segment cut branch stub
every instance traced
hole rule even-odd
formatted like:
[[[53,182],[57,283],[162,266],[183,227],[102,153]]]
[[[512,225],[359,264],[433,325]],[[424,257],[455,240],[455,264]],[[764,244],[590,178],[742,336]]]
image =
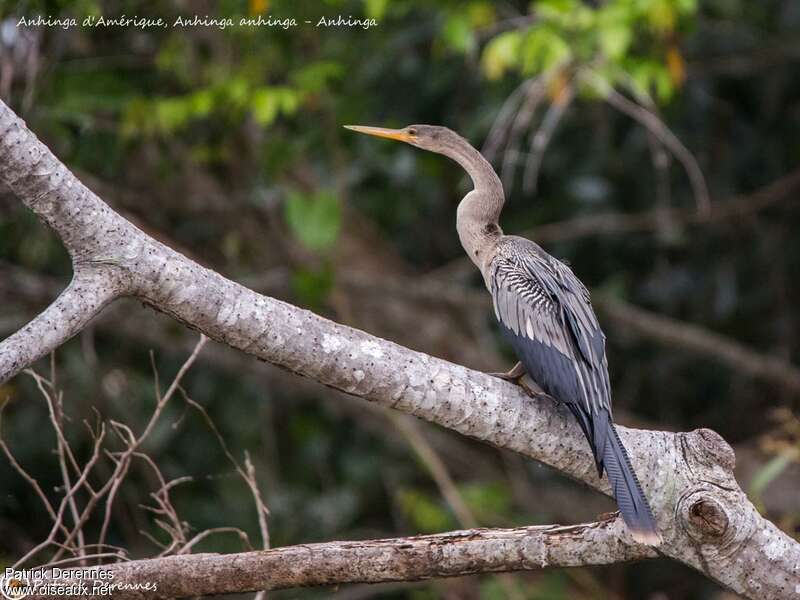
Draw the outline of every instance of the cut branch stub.
[[[684,520],[689,525],[687,529],[689,534],[698,541],[715,541],[721,538],[727,532],[729,525],[729,520],[722,506],[713,497],[700,492],[691,497],[687,502],[686,514]]]

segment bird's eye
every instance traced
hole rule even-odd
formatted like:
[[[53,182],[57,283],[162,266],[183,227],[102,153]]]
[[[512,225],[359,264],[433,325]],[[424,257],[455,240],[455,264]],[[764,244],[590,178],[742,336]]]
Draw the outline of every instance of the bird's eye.
[[[414,128],[412,128],[407,131],[409,135],[416,136],[417,134],[417,130]]]

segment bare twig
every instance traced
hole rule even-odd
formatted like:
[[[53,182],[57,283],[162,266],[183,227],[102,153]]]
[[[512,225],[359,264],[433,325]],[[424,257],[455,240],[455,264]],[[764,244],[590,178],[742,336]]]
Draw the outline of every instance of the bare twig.
[[[108,299],[130,294],[218,341],[342,391],[435,422],[466,435],[530,456],[608,493],[608,482],[598,479],[591,454],[575,421],[551,403],[534,403],[514,385],[380,339],[246,289],[180,255],[138,230],[83,186],[1,101],[0,104],[0,181],[6,184],[58,234],[72,257],[75,270],[89,269]],[[707,430],[679,434],[618,428],[653,508],[665,541],[659,552],[693,567],[748,598],[790,598],[800,581],[797,569],[800,545],[759,515],[734,479],[732,449],[717,435]],[[308,573],[274,568],[281,564],[250,563],[250,570],[229,557],[180,556],[135,565],[140,577],[148,565],[156,567],[159,595],[180,596],[174,585],[192,585],[195,593],[216,593],[227,586],[255,590],[282,585],[416,578],[536,567],[546,564],[589,564],[599,560],[598,548],[610,551],[603,560],[618,561],[630,556],[642,557],[640,548],[626,544],[627,535],[618,518],[608,523],[614,543],[603,547],[599,529],[559,529],[556,542],[543,534],[516,544],[504,536],[499,547],[482,545],[487,540],[472,530],[464,546],[460,536],[446,536],[407,546],[365,542],[324,547]],[[4,381],[81,329],[97,309],[96,295],[87,299],[73,293],[69,307],[62,304],[0,344],[0,381]],[[235,572],[220,577],[200,568],[206,562]],[[308,546],[287,549],[295,564],[300,556],[309,556]],[[281,550],[260,551],[258,558],[288,555]],[[83,486],[86,470],[69,492]],[[52,336],[46,330],[55,324],[60,324]]]
[[[479,526],[477,519],[467,504],[442,459],[425,438],[417,424],[411,417],[391,411],[385,411],[390,419],[401,432],[423,463],[438,487],[441,494],[456,516],[461,527],[474,529]],[[522,597],[511,575],[501,574],[498,578],[507,598],[514,600],[520,600]]]
[[[614,320],[620,327],[629,327],[672,346],[683,348],[722,360],[737,371],[777,383],[795,392],[800,392],[800,369],[791,363],[780,357],[756,352],[734,340],[700,327],[647,311],[620,300],[606,297],[601,297],[594,300],[595,305],[607,316]]]
[[[527,95],[530,89],[535,83],[536,79],[527,79],[520,84],[506,99],[496,117],[488,134],[483,146],[482,151],[487,160],[493,162],[498,151],[506,139],[506,132],[511,122],[513,117],[519,109],[519,104]]]
[[[523,190],[527,193],[535,193],[537,188],[538,176],[544,154],[560,121],[572,102],[574,92],[572,84],[567,84],[557,97],[551,103],[538,128],[532,137],[528,158],[525,166],[523,182]]]
[[[465,502],[455,483],[449,473],[444,463],[419,430],[417,425],[412,418],[389,410],[387,415],[393,423],[401,432],[427,469],[448,504],[453,511],[462,527],[471,528],[478,528],[478,523],[474,515]]]
[[[82,487],[99,458],[101,445],[105,437],[105,430],[102,426],[94,443],[92,454],[82,470],[80,476],[71,488],[67,489],[61,501],[52,527],[46,539],[34,547],[14,563],[15,568],[26,563],[31,558],[53,543],[59,530],[64,527],[63,518],[65,510],[74,494]],[[60,545],[61,548],[69,548],[78,530],[85,521],[86,510],[69,533]]]
[[[661,120],[652,112],[646,108],[630,100],[612,88],[602,87],[605,92],[604,97],[609,104],[621,112],[631,117],[645,127],[663,143],[681,164],[684,168],[690,181],[698,209],[702,215],[707,217],[711,211],[711,204],[708,190],[704,176],[694,156]]]
[[[522,136],[530,125],[537,109],[545,95],[549,79],[543,75],[535,79],[527,86],[525,98],[513,121],[507,137],[501,168],[501,177],[503,185],[507,193],[512,188],[514,173],[519,157],[519,148]]]
[[[245,481],[253,497],[256,508],[263,548],[268,549],[270,544],[267,520],[269,510],[264,502],[259,489],[254,467],[250,458],[249,453],[245,452],[245,467],[241,466],[229,449],[226,442],[205,408],[187,395],[185,391],[181,390],[184,401],[199,412],[209,428],[215,436],[222,450],[240,477]]]
[[[178,555],[190,554],[193,547],[208,537],[222,533],[235,533],[241,540],[246,549],[251,550],[253,549],[248,536],[243,530],[235,527],[218,527],[207,529],[199,533],[186,542],[176,553]]]
[[[33,377],[48,407],[52,427],[56,433],[56,452],[65,492],[72,488],[71,480],[67,465],[67,455],[76,472],[80,473],[77,463],[63,432],[63,401],[61,393],[56,388],[55,352],[51,352],[51,377],[48,383],[31,369],[25,372]],[[79,515],[75,494],[69,497],[68,505],[77,533],[77,544],[76,551],[80,557],[84,554],[85,539],[82,527],[78,527]]]
[[[180,382],[196,360],[200,352],[207,342],[207,338],[202,334],[193,351],[180,368],[165,394],[162,397],[158,383],[158,370],[153,367],[156,400],[156,406],[153,413],[141,434],[137,437],[127,428],[120,424],[112,422],[114,427],[127,446],[126,450],[115,457],[115,467],[113,475],[106,485],[110,485],[109,493],[106,498],[104,520],[99,535],[99,543],[103,543],[106,539],[114,501],[118,490],[127,472],[131,457],[150,434],[155,426],[164,408],[176,391],[180,389]],[[121,434],[126,428],[127,432]]]
[[[253,496],[258,516],[259,528],[262,539],[262,546],[265,550],[270,548],[270,539],[267,524],[267,519],[269,511],[264,502],[259,489],[254,466],[251,460],[249,453],[245,450],[245,464],[246,480]]]

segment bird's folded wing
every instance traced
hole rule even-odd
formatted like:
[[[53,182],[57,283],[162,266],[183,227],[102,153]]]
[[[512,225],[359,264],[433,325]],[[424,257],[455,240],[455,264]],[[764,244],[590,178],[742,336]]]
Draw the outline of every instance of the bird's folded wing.
[[[518,252],[504,252],[496,257],[490,267],[489,280],[496,316],[512,338],[512,343],[519,357],[530,373],[544,389],[558,400],[576,405],[590,414],[595,414],[599,408],[606,408],[610,413],[610,391],[605,354],[605,339],[592,309],[587,290],[566,265],[542,253],[522,250]]]

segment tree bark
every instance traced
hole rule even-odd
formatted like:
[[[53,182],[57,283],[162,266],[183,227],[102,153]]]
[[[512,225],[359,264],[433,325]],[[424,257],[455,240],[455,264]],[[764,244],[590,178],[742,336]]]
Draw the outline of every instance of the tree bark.
[[[591,454],[578,427],[568,412],[548,399],[532,400],[514,385],[327,320],[308,311],[256,293],[200,265],[160,243],[114,212],[83,184],[39,141],[4,103],[0,102],[0,179],[59,236],[72,257],[75,276],[67,290],[35,320],[0,344],[0,384],[80,331],[92,317],[116,297],[134,296],[215,340],[352,395],[411,414],[463,434],[532,457],[608,494],[607,481],[598,479]],[[658,552],[687,564],[747,598],[791,598],[800,593],[800,545],[758,514],[733,478],[734,452],[717,433],[703,429],[683,434],[618,428],[655,513],[664,541]],[[624,527],[616,524],[614,560],[630,560],[633,543]],[[322,550],[304,563],[308,582],[332,557]],[[584,549],[574,556],[574,564],[594,564],[595,545],[564,542],[566,546]],[[403,572],[403,579],[463,573],[434,570],[441,559],[436,554],[428,571]],[[458,548],[458,540],[439,539],[442,558]],[[174,560],[172,569],[188,562],[207,560],[201,555]],[[207,589],[195,589],[194,594],[214,592],[215,579],[206,579]],[[503,570],[487,555],[485,571]],[[527,564],[510,561],[507,568],[527,568]],[[304,546],[282,552],[305,553]],[[345,568],[337,581],[349,581]]]
[[[307,544],[270,550],[221,555],[217,554],[184,555],[120,563],[110,567],[113,583],[120,586],[113,594],[114,600],[136,600],[142,598],[168,598],[351,583],[374,583],[419,580],[484,573],[607,564],[657,557],[653,548],[623,541],[623,524],[616,520],[567,527],[553,526],[525,527],[510,529],[474,529],[430,535],[391,539]],[[78,580],[63,579],[58,582],[65,585],[78,584]],[[64,596],[41,594],[35,598],[55,598]],[[137,585],[148,584],[148,590],[131,589]]]

